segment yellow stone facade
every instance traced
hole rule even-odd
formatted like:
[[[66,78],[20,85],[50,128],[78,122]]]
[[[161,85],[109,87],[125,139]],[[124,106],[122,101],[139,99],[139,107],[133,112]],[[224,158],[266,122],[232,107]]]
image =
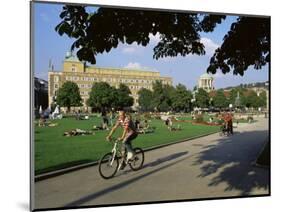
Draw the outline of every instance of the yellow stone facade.
[[[83,102],[84,107],[86,107],[86,101],[89,97],[89,93],[91,89],[93,83],[98,82],[106,82],[112,86],[118,87],[120,83],[122,83],[128,86],[131,92],[134,99],[134,103],[133,108],[136,108],[138,105],[138,91],[142,88],[144,88],[152,90],[152,83],[159,79],[164,84],[172,85],[172,78],[160,76],[160,72],[150,71],[136,70],[113,68],[102,68],[94,66],[87,66],[85,63],[81,62],[76,58],[71,55],[64,60],[63,65],[63,71],[52,71],[54,70],[48,72],[48,88],[49,104],[51,105],[54,101],[57,91],[66,81],[70,81],[74,82],[78,85]]]

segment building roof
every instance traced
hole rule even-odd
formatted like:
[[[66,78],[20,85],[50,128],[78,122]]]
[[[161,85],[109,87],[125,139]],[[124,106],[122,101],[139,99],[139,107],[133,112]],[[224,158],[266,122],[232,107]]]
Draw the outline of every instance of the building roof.
[[[76,62],[81,62],[76,56],[72,55],[68,57],[65,57],[65,61]]]
[[[205,73],[201,75],[200,78],[201,79],[207,79],[205,78],[209,79],[213,79],[214,78],[210,75],[206,73]]]

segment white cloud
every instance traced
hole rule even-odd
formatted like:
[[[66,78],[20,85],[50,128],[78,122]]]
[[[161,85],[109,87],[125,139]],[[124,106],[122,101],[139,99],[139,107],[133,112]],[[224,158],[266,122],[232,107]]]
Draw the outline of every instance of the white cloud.
[[[127,54],[142,54],[146,47],[148,47],[150,44],[153,48],[160,40],[160,34],[158,33],[154,35],[153,36],[151,32],[149,35],[150,40],[149,45],[145,47],[141,45],[139,45],[135,42],[130,45],[126,44],[123,44],[121,47],[121,49],[122,53]]]
[[[222,73],[217,71],[215,75],[214,73],[212,76],[217,79],[219,78],[223,78],[224,77],[224,73],[223,75]]]
[[[207,57],[208,56],[212,56],[215,51],[219,46],[219,45],[215,43],[215,42],[208,38],[204,37],[202,39],[201,37],[201,42],[204,44]]]
[[[125,66],[124,67],[124,68],[131,69],[141,69],[141,65],[139,63],[135,62],[130,62]]]
[[[48,80],[48,72],[44,71],[46,72],[36,72],[35,71],[34,76],[37,77],[41,79]]]
[[[225,80],[232,79],[233,75],[230,73],[223,74],[221,71],[218,71],[214,74],[209,74],[212,76],[216,79],[220,79]]]
[[[129,69],[143,70],[156,71],[157,71],[156,69],[144,66],[143,67],[140,63],[136,62],[130,62],[125,66],[124,67],[124,68]]]
[[[134,47],[124,47],[122,50],[122,52],[127,54],[128,52],[128,54],[136,52],[138,50]]]
[[[139,54],[143,51],[143,47],[139,45],[138,45],[135,43],[134,43],[130,45],[127,44],[123,45],[121,51],[123,52],[121,53],[128,54]]]

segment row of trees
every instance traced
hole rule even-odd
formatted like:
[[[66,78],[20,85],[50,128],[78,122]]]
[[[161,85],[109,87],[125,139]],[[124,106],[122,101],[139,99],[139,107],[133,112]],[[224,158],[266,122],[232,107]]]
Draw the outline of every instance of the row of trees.
[[[266,107],[267,98],[265,90],[258,95],[255,91],[243,88],[236,88],[229,91],[228,95],[221,89],[214,91],[212,96],[202,88],[196,89],[195,94],[195,99],[194,99],[191,91],[187,90],[185,86],[180,84],[175,87],[164,85],[157,81],[153,86],[153,91],[145,89],[141,89],[139,92],[139,99],[140,109],[146,111],[150,111],[154,110],[161,111],[166,111],[170,110],[179,112],[180,111],[189,111],[196,107],[205,108],[214,107],[219,109],[228,108],[231,103],[234,107],[238,107],[242,108],[249,107],[247,108],[254,107],[252,108]]]
[[[266,106],[266,93],[262,92],[259,96],[255,91],[242,88],[236,88],[231,90],[227,95],[222,89],[215,91],[212,96],[202,88],[196,90],[194,99],[191,91],[187,89],[184,85],[180,84],[174,87],[169,85],[163,85],[160,81],[156,81],[153,85],[153,89],[151,90],[143,88],[138,92],[139,111],[160,111],[158,112],[174,111],[178,112],[181,111],[186,112],[191,110],[195,107],[205,108],[212,107],[223,109],[224,108],[228,108],[231,103],[235,107],[252,107],[257,108]],[[118,89],[105,82],[100,82],[98,83],[94,83],[90,92],[89,97],[86,103],[96,111],[107,110],[111,108],[119,109],[121,108],[130,107],[134,104],[134,100],[131,96],[131,90],[124,84],[120,84]],[[58,91],[56,102],[61,106],[66,107],[70,110],[70,107],[82,106],[82,99],[80,95],[79,89],[76,83],[67,81]]]
[[[89,98],[86,103],[95,110],[99,111],[106,110],[110,108],[117,108],[115,109],[121,108],[128,107],[132,106],[134,101],[130,94],[131,94],[130,90],[126,85],[122,84],[119,85],[119,88],[111,87],[108,83],[104,82],[100,82],[98,83],[94,83],[89,94]],[[66,107],[69,112],[71,107],[77,107],[82,106],[82,97],[81,99],[79,88],[76,83],[67,81],[59,89],[57,93],[56,103],[61,106]]]
[[[213,107],[222,109],[223,108],[227,108],[231,104],[235,107],[241,107],[239,108],[249,107],[247,108],[254,107],[252,108],[266,107],[267,98],[265,90],[258,95],[255,91],[243,88],[235,88],[230,91],[229,91],[228,95],[221,89],[217,90],[213,95],[213,97],[210,97],[207,92],[200,88],[196,94],[196,97],[197,101],[195,101],[195,105],[199,107],[203,107],[204,108],[212,106]]]
[[[187,90],[185,86],[181,84],[179,84],[175,87],[168,85],[163,85],[160,81],[156,81],[153,85],[153,91],[143,88],[138,92],[139,96],[139,106],[141,111],[167,111],[171,110],[176,111],[187,111],[191,110],[191,105],[192,95],[191,91]]]

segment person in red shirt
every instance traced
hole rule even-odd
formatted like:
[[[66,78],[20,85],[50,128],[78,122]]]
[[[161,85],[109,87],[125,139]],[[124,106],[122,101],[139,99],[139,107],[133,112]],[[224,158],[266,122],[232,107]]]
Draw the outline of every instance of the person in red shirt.
[[[228,119],[227,117],[229,131],[232,135],[233,133],[233,118],[230,112],[227,114]]]
[[[124,160],[125,154],[126,149],[127,151],[127,161],[134,157],[134,153],[131,142],[136,138],[138,134],[130,115],[126,115],[125,111],[121,110],[120,112],[119,110],[119,116],[114,126],[106,138],[108,140],[110,140],[112,135],[118,127],[122,127],[123,128],[123,132],[122,135],[118,140],[122,141],[122,150],[121,148],[122,158],[121,169],[125,167],[126,164]]]

